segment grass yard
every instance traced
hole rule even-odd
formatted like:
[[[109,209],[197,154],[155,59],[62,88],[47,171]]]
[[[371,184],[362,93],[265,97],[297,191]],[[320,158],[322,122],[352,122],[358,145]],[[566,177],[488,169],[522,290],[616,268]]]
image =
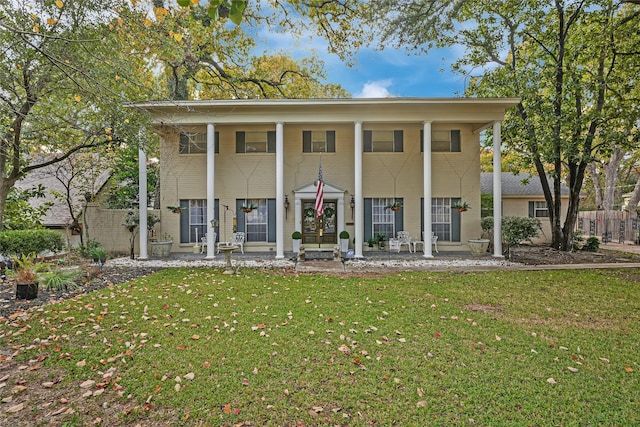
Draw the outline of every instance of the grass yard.
[[[23,366],[3,373],[6,386],[0,388],[0,424],[5,425],[142,425],[267,425],[278,426],[347,425],[353,426],[494,425],[640,425],[640,271],[631,270],[588,270],[462,273],[405,272],[373,277],[343,277],[243,270],[240,276],[224,276],[219,269],[169,269],[129,283],[37,309],[0,325],[0,346],[9,362]]]

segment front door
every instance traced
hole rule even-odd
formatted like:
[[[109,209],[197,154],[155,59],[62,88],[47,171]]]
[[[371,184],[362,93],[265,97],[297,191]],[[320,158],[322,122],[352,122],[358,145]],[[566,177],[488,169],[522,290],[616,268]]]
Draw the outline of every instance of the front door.
[[[336,219],[336,214],[337,200],[326,200],[324,204],[324,213],[321,218],[316,218],[315,205],[315,200],[302,200],[303,212],[303,220],[302,233],[303,235],[302,244],[318,244],[318,242],[325,244],[337,244]]]

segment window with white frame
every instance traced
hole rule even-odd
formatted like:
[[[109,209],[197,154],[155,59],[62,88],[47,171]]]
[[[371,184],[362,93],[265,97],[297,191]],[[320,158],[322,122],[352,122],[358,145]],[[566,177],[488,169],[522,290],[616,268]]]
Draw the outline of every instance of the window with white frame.
[[[431,152],[461,152],[461,147],[460,130],[432,130],[431,135]],[[420,130],[421,146],[421,152],[424,152],[424,131]]]
[[[363,151],[365,152],[403,152],[403,130],[364,130]]]
[[[335,152],[335,131],[303,131],[303,152],[308,153],[312,153]]]
[[[206,132],[181,132],[179,139],[179,154],[199,154],[207,152],[207,136]],[[214,136],[215,144],[215,152],[219,154],[219,132],[216,131]]]
[[[452,211],[451,207],[452,203],[450,198],[432,198],[432,230],[438,237],[438,241],[451,241],[452,221]]]
[[[236,153],[275,153],[275,131],[238,131],[236,134]]]
[[[189,226],[189,243],[200,243],[200,239],[205,235],[207,228],[206,218],[207,214],[207,206],[206,199],[191,199],[188,204]]]
[[[268,242],[268,210],[267,199],[249,199],[245,202],[248,204],[252,204],[257,207],[244,215],[245,221],[245,234],[246,232],[245,240],[248,242]]]
[[[534,201],[533,204],[533,214],[532,216],[536,218],[547,218],[549,215],[548,206],[546,202],[544,201]]]
[[[395,213],[391,209],[387,209],[388,205],[394,202],[395,198],[372,198],[372,227],[373,237],[376,237],[380,233],[386,236],[385,240],[395,236]]]

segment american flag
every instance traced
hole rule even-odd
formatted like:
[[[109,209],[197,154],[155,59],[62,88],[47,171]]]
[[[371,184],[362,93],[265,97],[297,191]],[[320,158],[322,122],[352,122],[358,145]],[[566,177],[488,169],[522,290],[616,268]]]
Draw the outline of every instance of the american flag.
[[[316,217],[319,218],[323,215],[324,208],[323,193],[323,185],[322,166],[320,161],[319,169],[317,185],[316,197],[315,202]]]

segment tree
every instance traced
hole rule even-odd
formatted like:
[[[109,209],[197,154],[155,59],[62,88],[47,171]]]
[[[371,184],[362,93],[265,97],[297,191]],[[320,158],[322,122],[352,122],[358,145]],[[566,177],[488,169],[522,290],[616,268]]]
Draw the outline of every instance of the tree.
[[[15,182],[27,174],[65,160],[78,153],[105,146],[117,146],[125,142],[137,142],[137,132],[144,119],[133,110],[122,108],[122,103],[144,92],[145,88],[135,86],[131,77],[145,68],[141,58],[129,57],[113,31],[118,25],[118,14],[113,11],[127,4],[114,5],[112,1],[103,0],[56,2],[36,0],[23,5],[7,0],[0,0],[2,6],[0,14],[0,44],[3,54],[0,60],[0,216],[1,223],[7,197]],[[46,157],[33,155],[46,152]]]
[[[403,1],[391,4],[384,1],[374,1],[366,19],[380,30],[382,43],[394,42],[423,52],[434,46],[461,45],[466,48],[465,55],[455,65],[454,70],[468,74],[479,69],[485,70],[481,77],[471,78],[467,94],[478,96],[509,96],[522,98],[515,110],[508,113],[503,129],[505,146],[527,154],[524,158],[533,166],[540,177],[548,206],[552,232],[552,247],[570,251],[586,167],[599,155],[608,151],[612,143],[601,136],[621,127],[620,122],[637,116],[638,104],[631,96],[640,67],[637,50],[640,10],[637,6],[600,1],[554,1],[552,5],[538,0],[516,1]],[[567,218],[561,225],[561,184],[565,179],[570,189]]]

